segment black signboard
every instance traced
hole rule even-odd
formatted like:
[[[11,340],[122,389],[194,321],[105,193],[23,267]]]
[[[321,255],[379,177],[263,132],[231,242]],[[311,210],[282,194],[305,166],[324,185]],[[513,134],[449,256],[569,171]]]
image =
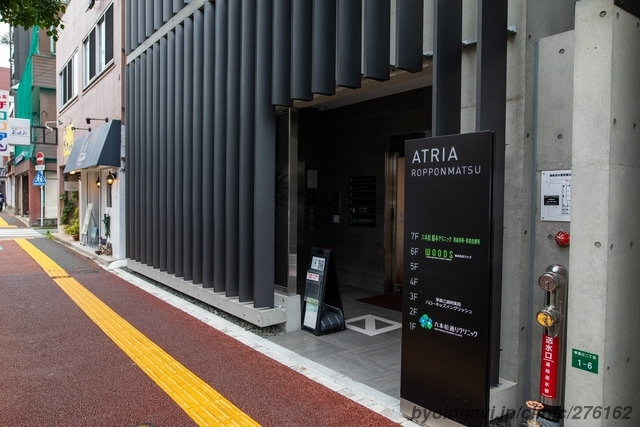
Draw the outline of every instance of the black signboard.
[[[303,310],[302,329],[310,331],[315,335],[319,335],[345,329],[345,321],[335,262],[332,249],[314,247],[311,251],[310,265],[306,275],[305,288],[303,300]]]
[[[491,234],[492,132],[472,133],[407,141],[405,147],[405,201],[404,269],[406,277],[403,299],[402,351],[401,370],[401,409],[405,414],[428,424],[443,417],[467,426],[485,426],[488,421],[490,344],[491,248]]]
[[[363,176],[361,177],[349,177],[349,225],[363,227],[375,227],[376,197],[376,176]]]

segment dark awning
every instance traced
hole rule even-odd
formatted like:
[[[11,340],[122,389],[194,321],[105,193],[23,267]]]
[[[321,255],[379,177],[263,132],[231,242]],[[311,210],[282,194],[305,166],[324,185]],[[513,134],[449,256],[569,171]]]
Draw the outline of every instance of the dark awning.
[[[113,120],[82,136],[75,140],[72,150],[67,161],[64,173],[68,173],[74,171],[97,166],[120,166],[121,120]]]

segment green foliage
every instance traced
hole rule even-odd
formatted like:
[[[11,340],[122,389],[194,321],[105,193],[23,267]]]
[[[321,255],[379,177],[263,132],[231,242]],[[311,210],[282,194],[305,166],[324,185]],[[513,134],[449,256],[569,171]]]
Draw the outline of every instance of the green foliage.
[[[73,215],[69,224],[64,227],[65,234],[66,233],[70,235],[79,235],[80,228],[79,221],[79,208],[76,207],[73,213]]]
[[[49,29],[47,35],[54,38],[57,42],[58,36],[58,31],[64,29],[64,24],[62,24],[62,17],[66,9],[65,3],[60,0],[0,0],[0,22],[4,22],[13,27],[22,27],[26,29],[36,26],[45,29]]]
[[[69,215],[73,210],[78,199],[78,192],[73,190],[71,198],[68,197],[66,193],[61,193],[59,197],[63,205],[62,211],[60,215],[60,220],[61,224],[69,224]]]
[[[46,235],[45,237],[51,240],[55,239],[54,238],[53,233],[52,235],[51,230],[46,230]]]
[[[105,213],[102,221],[103,221],[105,228],[105,237],[108,238],[110,237],[110,215]]]

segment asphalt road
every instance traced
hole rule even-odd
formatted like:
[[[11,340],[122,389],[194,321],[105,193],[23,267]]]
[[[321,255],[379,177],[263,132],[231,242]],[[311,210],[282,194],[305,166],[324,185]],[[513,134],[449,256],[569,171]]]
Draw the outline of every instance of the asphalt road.
[[[0,240],[0,395],[0,426],[119,426],[152,425],[157,426],[220,425],[249,425],[253,422],[266,426],[393,426],[394,422],[309,379],[134,286],[90,260],[55,241],[42,237]],[[187,373],[221,396],[220,401],[204,398],[196,389],[187,397],[194,400],[193,409],[181,404],[170,384],[163,384],[152,371],[157,368],[169,372],[163,380],[168,383],[179,383]],[[215,413],[222,411],[226,414],[216,421],[207,421],[192,414],[201,411]],[[131,329],[134,338],[114,339],[108,329]],[[153,363],[144,364],[150,351],[165,354]],[[185,368],[185,374],[172,369],[172,360]],[[44,264],[58,266],[51,271]],[[102,317],[100,309],[111,314]],[[81,296],[75,302],[73,292]],[[33,251],[43,254],[34,258]]]

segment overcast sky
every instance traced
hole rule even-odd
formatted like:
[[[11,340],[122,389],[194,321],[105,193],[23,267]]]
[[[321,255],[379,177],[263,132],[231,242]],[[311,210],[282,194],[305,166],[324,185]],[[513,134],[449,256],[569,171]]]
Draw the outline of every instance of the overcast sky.
[[[0,67],[9,68],[9,59],[10,51],[9,46],[0,44]],[[9,33],[9,25],[4,23],[0,23],[0,35],[4,35]]]

